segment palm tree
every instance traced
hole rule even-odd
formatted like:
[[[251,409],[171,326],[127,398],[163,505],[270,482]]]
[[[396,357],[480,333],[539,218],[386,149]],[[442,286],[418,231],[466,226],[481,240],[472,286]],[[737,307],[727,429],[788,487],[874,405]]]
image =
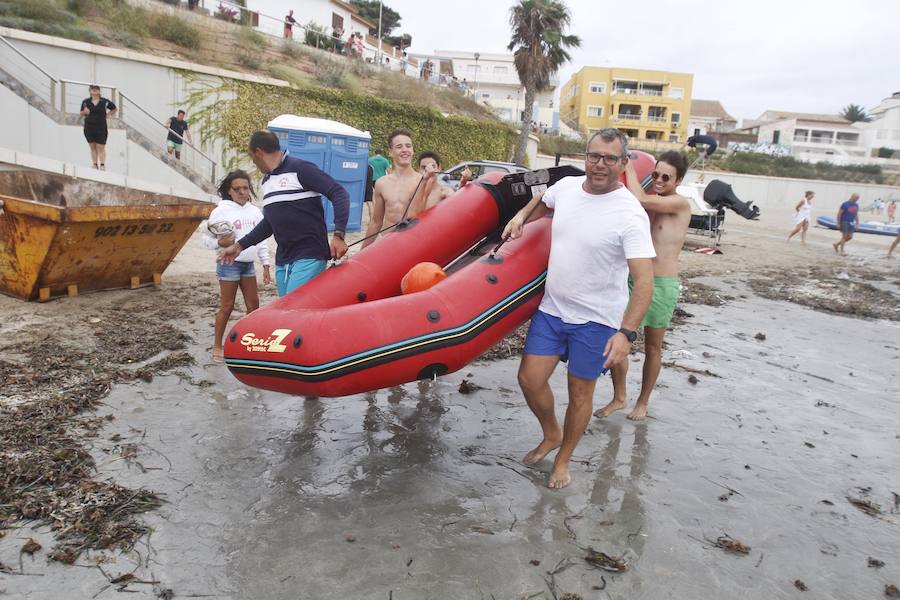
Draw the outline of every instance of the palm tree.
[[[521,134],[516,147],[513,160],[521,163],[524,159],[532,120],[535,95],[546,88],[561,66],[571,59],[567,49],[580,47],[579,36],[564,34],[564,30],[569,24],[571,19],[568,7],[564,2],[557,0],[520,0],[510,10],[510,24],[512,28],[512,37],[508,49],[514,52],[514,63],[521,83],[525,89],[525,104],[523,118],[520,126]]]
[[[844,107],[839,115],[852,123],[859,122],[870,122],[873,118],[867,114],[864,108],[860,105],[853,104],[851,103]]]

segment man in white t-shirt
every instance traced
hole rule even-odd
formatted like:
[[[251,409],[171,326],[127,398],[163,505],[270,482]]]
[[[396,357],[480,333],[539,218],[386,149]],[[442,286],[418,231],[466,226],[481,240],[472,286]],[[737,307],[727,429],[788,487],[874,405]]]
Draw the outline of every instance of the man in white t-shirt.
[[[544,297],[531,322],[517,379],[530,409],[535,413],[543,431],[542,442],[524,457],[523,464],[534,464],[559,447],[547,486],[556,490],[570,484],[569,461],[591,417],[593,395],[597,378],[614,365],[626,360],[653,293],[653,260],[655,256],[647,214],[634,196],[619,180],[627,162],[627,137],[616,129],[606,128],[594,134],[586,147],[585,176],[564,178],[535,198],[510,221],[502,236],[520,237],[526,220],[535,220],[553,211],[551,247]],[[555,403],[549,380],[560,359],[568,361],[569,402],[562,429],[555,416]],[[627,283],[629,272],[634,282],[630,301]]]

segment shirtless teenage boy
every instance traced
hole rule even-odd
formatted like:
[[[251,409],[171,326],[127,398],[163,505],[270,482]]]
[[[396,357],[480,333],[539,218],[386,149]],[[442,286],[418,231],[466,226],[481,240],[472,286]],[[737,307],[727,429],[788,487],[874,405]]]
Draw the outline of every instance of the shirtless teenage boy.
[[[681,152],[669,151],[660,156],[652,176],[656,195],[645,193],[631,163],[626,166],[626,180],[628,189],[635,195],[649,215],[652,238],[656,256],[653,260],[654,278],[654,290],[652,300],[643,320],[645,354],[641,390],[634,409],[627,417],[631,420],[642,420],[646,416],[649,399],[661,369],[661,354],[664,335],[670,323],[679,294],[678,271],[678,257],[685,239],[691,216],[691,209],[687,200],[675,192],[687,170],[687,163]],[[612,368],[614,399],[605,407],[595,412],[596,417],[605,417],[627,406],[626,378],[629,361],[623,361]]]
[[[427,195],[425,205],[425,209],[431,208],[454,193],[454,190],[442,184],[437,180],[437,176],[441,171],[441,162],[440,157],[435,151],[423,151],[419,157],[418,164],[420,173],[424,176],[430,173],[434,173],[434,177],[430,177],[425,181]],[[464,168],[461,179],[457,189],[462,189],[471,178],[472,174],[468,168]]]
[[[392,131],[388,137],[388,148],[394,167],[391,173],[379,178],[374,185],[372,208],[372,216],[366,231],[367,240],[362,244],[362,250],[376,241],[378,232],[397,223],[403,219],[415,217],[423,208],[425,203],[425,185],[419,185],[422,175],[415,171],[412,164],[414,154],[412,138],[412,132],[402,127]],[[417,198],[409,200],[415,192]]]

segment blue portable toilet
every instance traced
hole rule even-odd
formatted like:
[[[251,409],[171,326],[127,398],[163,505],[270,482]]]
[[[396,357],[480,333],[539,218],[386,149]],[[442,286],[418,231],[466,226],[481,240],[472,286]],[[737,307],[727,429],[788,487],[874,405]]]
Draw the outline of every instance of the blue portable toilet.
[[[282,150],[287,150],[291,156],[298,157],[313,163],[330,175],[346,189],[350,196],[350,214],[346,231],[359,231],[361,226],[371,135],[340,122],[316,118],[284,114],[268,122],[268,127],[279,139]],[[333,209],[330,200],[323,200],[329,232],[333,229]]]

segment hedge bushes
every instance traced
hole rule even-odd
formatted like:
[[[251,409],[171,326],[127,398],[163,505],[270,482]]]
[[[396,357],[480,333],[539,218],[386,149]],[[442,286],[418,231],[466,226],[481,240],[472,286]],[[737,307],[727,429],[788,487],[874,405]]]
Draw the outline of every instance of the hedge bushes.
[[[336,120],[372,134],[372,148],[387,149],[387,137],[390,131],[403,126],[413,131],[416,151],[432,150],[441,154],[444,168],[468,159],[508,160],[516,137],[514,131],[505,125],[462,117],[445,117],[429,107],[318,87],[284,88],[240,81],[230,81],[217,88],[200,88],[188,100],[193,121],[197,123],[204,139],[223,137],[228,150],[243,158],[250,133],[265,127],[269,120],[281,114],[294,114]],[[235,160],[224,161],[226,169],[235,166]]]

